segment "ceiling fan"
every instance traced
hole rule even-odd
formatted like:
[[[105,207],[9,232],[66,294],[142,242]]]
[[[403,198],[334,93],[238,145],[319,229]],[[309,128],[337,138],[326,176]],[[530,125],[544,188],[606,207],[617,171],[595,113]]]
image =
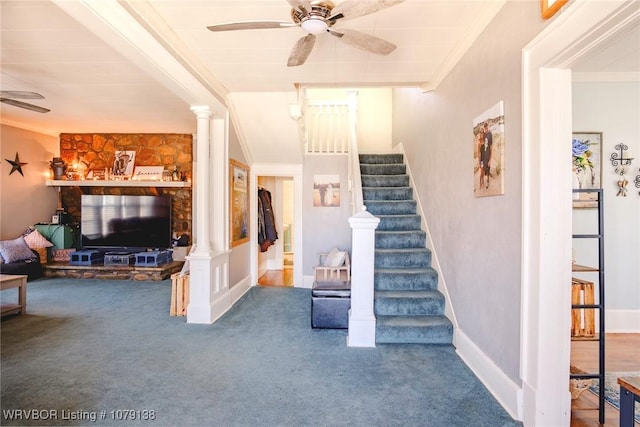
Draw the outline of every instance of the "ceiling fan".
[[[301,27],[307,34],[298,40],[291,52],[288,59],[287,66],[292,67],[304,64],[313,49],[317,35],[327,32],[344,42],[359,49],[378,55],[388,55],[396,48],[394,44],[374,36],[357,31],[348,29],[334,30],[333,26],[338,20],[351,19],[370,14],[403,2],[405,0],[347,0],[336,6],[331,0],[286,0],[292,6],[291,13],[292,22],[282,21],[265,21],[241,22],[213,25],[207,27],[211,32],[224,31],[254,29]]]
[[[49,109],[25,102],[16,100],[15,98],[22,99],[45,99],[41,94],[35,92],[23,91],[0,91],[0,101],[7,104],[18,107],[41,113],[46,113],[50,111]]]

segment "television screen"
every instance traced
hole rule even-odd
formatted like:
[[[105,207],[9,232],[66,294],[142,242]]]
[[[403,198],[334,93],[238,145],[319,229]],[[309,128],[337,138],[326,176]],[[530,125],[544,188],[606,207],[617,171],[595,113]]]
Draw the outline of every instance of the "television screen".
[[[81,239],[83,248],[111,248],[136,250],[155,249],[165,249],[171,247],[171,196],[101,195],[81,195]]]

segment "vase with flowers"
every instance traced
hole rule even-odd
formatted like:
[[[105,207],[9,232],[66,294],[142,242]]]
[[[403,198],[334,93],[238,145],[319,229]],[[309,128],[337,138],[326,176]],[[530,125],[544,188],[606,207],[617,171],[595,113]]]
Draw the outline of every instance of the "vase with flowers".
[[[583,140],[572,138],[572,145],[573,166],[574,180],[574,187],[580,189],[584,188],[589,178],[593,179],[593,164],[590,158],[592,155],[592,151],[588,149],[590,144],[589,140]]]

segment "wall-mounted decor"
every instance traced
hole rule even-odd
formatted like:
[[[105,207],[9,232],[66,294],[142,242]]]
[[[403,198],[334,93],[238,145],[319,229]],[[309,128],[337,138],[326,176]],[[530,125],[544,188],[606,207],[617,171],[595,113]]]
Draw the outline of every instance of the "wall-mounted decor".
[[[572,155],[573,189],[596,189],[601,188],[602,173],[601,166],[602,144],[602,132],[574,132],[572,139]],[[576,193],[574,196],[573,208],[597,208],[597,193]]]
[[[22,166],[26,165],[29,163],[20,162],[19,155],[16,151],[15,160],[4,159],[9,163],[10,163],[12,167],[10,172],[9,175],[10,175],[16,171],[20,173],[20,175],[24,176],[22,169]]]
[[[232,159],[230,159],[230,228],[230,238],[232,247],[245,243],[249,240],[249,195],[248,191],[249,171],[248,166]]]
[[[112,173],[112,176],[117,177],[129,177],[133,174],[135,162],[136,151],[116,151]]]
[[[629,167],[632,163],[633,158],[629,152],[626,144],[621,143],[614,146],[615,150],[610,157],[611,164],[615,167],[615,171],[619,176],[617,183],[618,191],[615,196],[627,197],[627,190],[628,180],[626,177]]]
[[[504,151],[505,147],[504,128],[504,102],[500,101],[482,113],[473,120],[473,130],[474,140],[473,144],[474,156],[474,193],[475,197],[491,196],[504,194]]]
[[[552,17],[558,10],[568,2],[568,0],[541,0],[541,14],[544,19],[548,19]]]
[[[313,190],[313,207],[340,207],[340,179],[339,175],[314,175]]]

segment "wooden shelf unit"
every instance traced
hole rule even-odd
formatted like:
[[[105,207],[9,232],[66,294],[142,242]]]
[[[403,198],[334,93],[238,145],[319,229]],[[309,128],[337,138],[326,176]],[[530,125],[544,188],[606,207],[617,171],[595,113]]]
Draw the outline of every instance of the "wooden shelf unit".
[[[597,218],[597,233],[585,234],[572,234],[573,239],[593,239],[597,241],[598,263],[598,267],[587,266],[579,264],[573,264],[572,271],[577,272],[594,274],[596,277],[594,281],[597,285],[597,293],[598,297],[597,302],[585,303],[579,303],[571,302],[572,314],[576,309],[583,310],[598,311],[597,315],[594,316],[598,324],[598,333],[591,337],[585,337],[580,339],[598,341],[598,372],[570,374],[570,379],[597,379],[599,386],[598,406],[599,416],[599,423],[604,425],[605,417],[605,324],[605,292],[604,259],[604,223],[603,190],[601,189],[574,189],[572,193],[595,193],[597,198],[596,200]],[[593,292],[593,283],[587,281],[576,279],[582,282],[591,284],[591,292]]]

